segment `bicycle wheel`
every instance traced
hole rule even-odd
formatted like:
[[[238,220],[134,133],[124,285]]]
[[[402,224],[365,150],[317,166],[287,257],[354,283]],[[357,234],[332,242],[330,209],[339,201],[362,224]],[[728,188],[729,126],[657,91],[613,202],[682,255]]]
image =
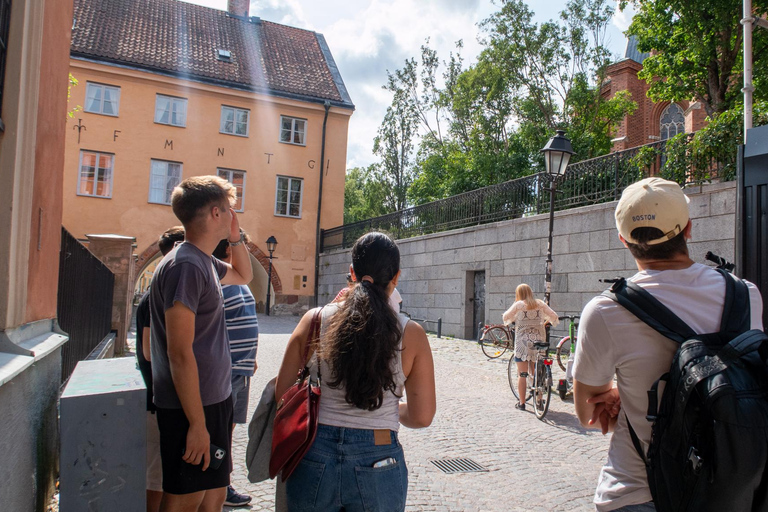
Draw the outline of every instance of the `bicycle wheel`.
[[[487,357],[491,359],[499,357],[507,350],[510,341],[506,330],[501,327],[495,326],[496,327],[491,327],[484,331],[480,340],[480,344],[483,352]]]
[[[548,365],[544,364],[544,360],[540,357],[536,363],[534,378],[534,394],[533,401],[534,411],[538,419],[543,419],[548,410],[551,396],[551,370]]]
[[[519,403],[519,395],[517,387],[518,385],[518,377],[517,366],[514,360],[514,357],[510,357],[508,365],[508,378],[510,387],[516,399]]]
[[[567,371],[566,365],[568,360],[570,356],[571,346],[571,340],[570,336],[566,336],[560,340],[557,346],[556,351],[556,359],[560,367],[564,372]]]

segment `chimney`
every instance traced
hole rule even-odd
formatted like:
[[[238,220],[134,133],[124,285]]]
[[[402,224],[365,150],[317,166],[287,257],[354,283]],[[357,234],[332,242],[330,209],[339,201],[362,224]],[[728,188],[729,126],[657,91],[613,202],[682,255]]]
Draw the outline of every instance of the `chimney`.
[[[250,0],[228,0],[228,5],[227,10],[229,14],[234,16],[241,17],[249,17],[249,8]]]

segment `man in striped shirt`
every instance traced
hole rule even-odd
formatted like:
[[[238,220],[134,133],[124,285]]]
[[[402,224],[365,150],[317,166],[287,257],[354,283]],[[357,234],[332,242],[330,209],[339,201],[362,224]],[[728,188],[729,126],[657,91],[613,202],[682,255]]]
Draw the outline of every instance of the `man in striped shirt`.
[[[247,424],[247,414],[249,398],[250,381],[257,367],[256,356],[258,341],[258,325],[255,300],[248,286],[240,285],[222,285],[226,325],[229,339],[232,363],[232,394],[234,414],[234,424]],[[236,492],[231,484],[227,491],[227,497],[224,504],[230,506],[242,506],[248,504],[252,497]],[[229,241],[224,238],[213,253],[213,256],[225,262],[229,262],[231,258],[231,252]],[[243,233],[245,244],[249,243],[249,237]]]

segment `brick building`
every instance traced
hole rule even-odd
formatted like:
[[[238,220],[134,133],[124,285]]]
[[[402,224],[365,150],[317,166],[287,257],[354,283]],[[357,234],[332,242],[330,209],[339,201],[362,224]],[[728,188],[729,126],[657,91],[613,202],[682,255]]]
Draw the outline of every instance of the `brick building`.
[[[623,90],[628,90],[639,108],[631,115],[627,116],[619,125],[613,140],[613,151],[619,151],[669,138],[682,132],[689,133],[695,132],[706,124],[706,112],[700,103],[695,101],[667,102],[656,103],[647,97],[648,83],[637,76],[648,54],[639,52],[636,39],[631,36],[627,43],[624,58],[610,65],[607,70],[607,77],[602,90],[603,96],[609,98]]]

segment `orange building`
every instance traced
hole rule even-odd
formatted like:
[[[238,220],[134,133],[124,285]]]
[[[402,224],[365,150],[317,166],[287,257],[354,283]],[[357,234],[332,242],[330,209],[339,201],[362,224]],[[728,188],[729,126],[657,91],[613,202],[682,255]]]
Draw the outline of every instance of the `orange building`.
[[[67,111],[67,50],[70,40],[72,0],[0,0],[0,205],[0,368],[0,409],[4,412],[0,426],[0,444],[4,464],[0,465],[0,507],[4,510],[45,511],[53,491],[58,469],[58,431],[57,406],[62,368],[62,349],[68,338],[57,325],[57,299],[62,210],[62,173]]]
[[[647,97],[648,83],[637,76],[642,69],[644,59],[649,55],[638,51],[636,37],[629,37],[624,58],[610,65],[606,70],[607,78],[602,87],[602,94],[610,99],[619,91],[628,90],[638,107],[634,113],[625,117],[618,126],[613,141],[613,151],[619,151],[671,138],[679,133],[692,133],[706,125],[706,113],[700,103],[694,101],[670,102],[654,102]]]
[[[71,103],[84,107],[68,124],[64,180],[64,226],[78,238],[95,233],[113,233],[137,238],[137,277],[157,259],[156,239],[166,228],[178,224],[169,204],[171,191],[180,180],[193,175],[219,174],[237,187],[240,225],[251,235],[255,279],[250,285],[258,302],[266,299],[268,256],[265,240],[272,235],[278,240],[272,274],[273,302],[308,304],[314,293],[317,230],[342,224],[348,123],[354,108],[323,35],[247,16],[249,0],[229,0],[227,12],[172,0],[75,0],[70,70],[80,84],[72,90]],[[318,226],[318,202],[321,208]]]

